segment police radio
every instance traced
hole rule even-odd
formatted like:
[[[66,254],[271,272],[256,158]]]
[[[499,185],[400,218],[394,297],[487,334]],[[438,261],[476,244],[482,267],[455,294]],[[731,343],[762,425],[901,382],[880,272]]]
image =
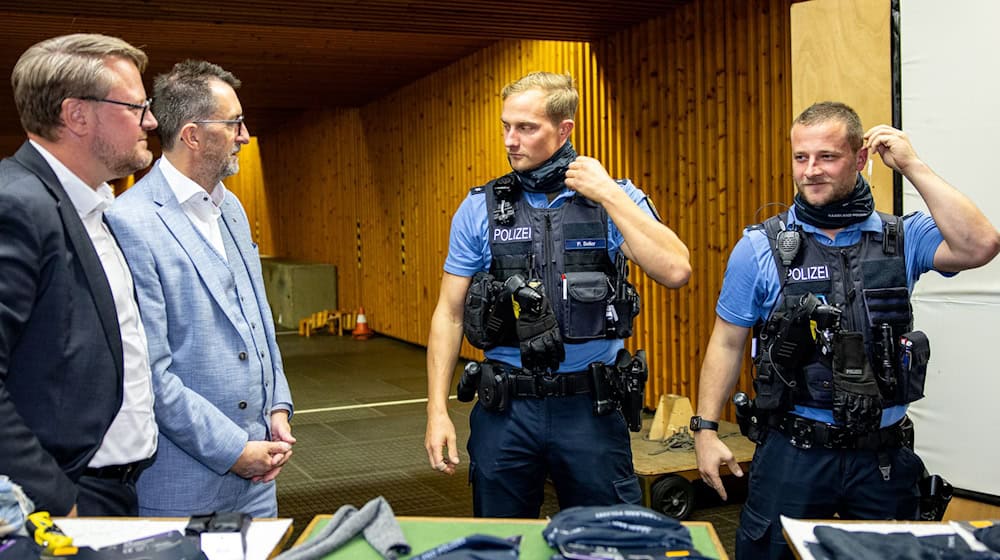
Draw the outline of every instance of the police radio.
[[[801,244],[801,228],[796,224],[789,224],[787,229],[783,226],[781,231],[776,234],[776,250],[783,266],[789,267],[799,251]]]

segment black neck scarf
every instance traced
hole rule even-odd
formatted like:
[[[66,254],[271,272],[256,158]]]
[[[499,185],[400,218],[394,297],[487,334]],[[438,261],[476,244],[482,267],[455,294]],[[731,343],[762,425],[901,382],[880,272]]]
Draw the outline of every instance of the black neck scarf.
[[[874,210],[874,201],[869,184],[859,173],[853,192],[846,198],[820,207],[814,206],[806,202],[801,194],[796,194],[794,200],[795,214],[797,218],[803,222],[822,229],[837,229],[861,222],[868,218]]]
[[[551,193],[561,190],[564,186],[565,174],[570,163],[576,159],[577,155],[570,141],[566,141],[562,147],[558,150],[545,162],[536,168],[528,171],[513,171],[518,177],[524,190],[530,192]]]

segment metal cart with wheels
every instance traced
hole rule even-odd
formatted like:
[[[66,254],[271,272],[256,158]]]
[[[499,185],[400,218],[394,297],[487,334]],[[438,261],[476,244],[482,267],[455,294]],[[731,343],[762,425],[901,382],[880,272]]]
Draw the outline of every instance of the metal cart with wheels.
[[[694,489],[692,482],[700,479],[693,448],[688,450],[666,450],[664,442],[648,440],[650,419],[645,419],[642,431],[631,433],[631,439],[634,470],[638,476],[643,493],[643,505],[679,520],[685,520],[694,508]],[[723,421],[720,425],[719,432],[725,443],[729,446],[744,472],[748,471],[755,447],[752,442],[740,434],[737,424]],[[725,475],[731,474],[727,467],[723,467],[720,474]]]

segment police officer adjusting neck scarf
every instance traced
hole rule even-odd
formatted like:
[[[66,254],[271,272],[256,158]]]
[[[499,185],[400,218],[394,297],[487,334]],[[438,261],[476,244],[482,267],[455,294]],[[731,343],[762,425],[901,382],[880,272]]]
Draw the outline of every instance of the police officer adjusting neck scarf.
[[[529,171],[514,171],[520,180],[522,187],[529,192],[551,193],[561,190],[564,186],[565,174],[569,165],[578,157],[570,141],[567,140],[560,149],[555,152],[551,157],[538,167]]]
[[[800,192],[794,197],[795,216],[803,222],[822,229],[839,229],[863,221],[869,217],[874,210],[875,205],[869,184],[859,173],[855,186],[851,194],[846,198],[820,207],[814,206],[805,201]]]

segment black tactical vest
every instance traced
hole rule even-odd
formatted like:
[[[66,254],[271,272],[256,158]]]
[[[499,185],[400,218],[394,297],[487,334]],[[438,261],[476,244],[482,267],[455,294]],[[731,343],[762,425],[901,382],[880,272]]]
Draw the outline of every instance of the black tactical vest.
[[[497,200],[491,183],[473,190],[483,189],[489,216],[489,239],[492,255],[490,272],[500,282],[519,272],[525,279],[536,278],[542,281],[545,295],[551,302],[565,343],[580,343],[596,339],[615,338],[611,304],[616,277],[615,267],[608,254],[608,216],[602,206],[582,196],[573,196],[557,208],[533,208],[519,193],[513,202],[514,217],[510,224],[500,224],[496,219]],[[505,323],[509,326],[503,344],[517,346],[516,336],[512,338],[513,311],[504,310]]]
[[[801,295],[811,293],[842,310],[840,330],[863,332],[868,361],[880,376],[885,372],[885,359],[891,359],[893,374],[899,377],[891,394],[881,385],[883,407],[908,403],[919,398],[910,388],[909,372],[897,365],[897,349],[884,347],[882,341],[890,337],[883,334],[885,328],[891,329],[891,339],[898,341],[901,334],[911,332],[913,320],[906,271],[902,222],[899,217],[879,212],[883,227],[879,232],[863,231],[859,243],[845,247],[826,246],[815,240],[813,235],[801,232],[801,246],[790,266],[783,266],[774,240],[787,221],[787,211],[753,228],[763,228],[770,241],[782,288],[773,311],[782,310],[798,301]],[[792,403],[817,408],[831,408],[833,387],[829,356],[824,360],[817,351],[813,361],[795,372],[796,386],[792,393]],[[923,378],[921,373],[919,393],[922,397]]]

